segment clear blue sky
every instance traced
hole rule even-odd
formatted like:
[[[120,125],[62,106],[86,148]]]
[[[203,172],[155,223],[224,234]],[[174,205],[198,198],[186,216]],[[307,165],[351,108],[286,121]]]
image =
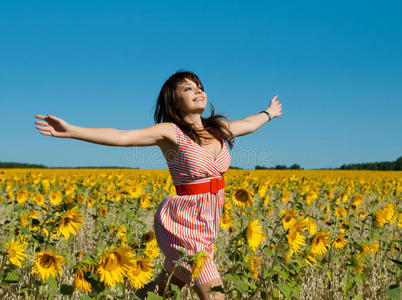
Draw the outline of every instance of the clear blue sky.
[[[186,69],[198,74],[217,113],[225,113],[234,121],[268,108],[271,97],[278,93],[284,114],[251,134],[237,138],[235,146],[231,151],[233,167],[253,168],[257,164],[268,166],[297,163],[307,169],[339,166],[346,163],[396,160],[402,153],[402,22],[400,16],[402,6],[399,1],[337,1],[330,4],[319,1],[231,1],[82,1],[2,1],[0,5],[0,101],[1,105],[0,132],[0,161],[24,162],[66,167],[107,165],[156,169],[168,168],[158,147],[137,147],[133,148],[102,146],[81,141],[43,136],[35,127],[35,114],[53,114],[77,126],[131,129],[152,126],[156,99],[163,82],[178,69]],[[202,116],[209,116],[209,107]]]

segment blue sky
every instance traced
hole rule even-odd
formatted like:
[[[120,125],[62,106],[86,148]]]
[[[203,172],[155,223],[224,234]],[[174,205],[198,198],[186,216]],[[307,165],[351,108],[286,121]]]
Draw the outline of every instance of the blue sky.
[[[0,8],[0,75],[1,131],[0,161],[24,162],[66,167],[99,165],[164,169],[168,168],[158,147],[113,147],[40,135],[34,124],[36,114],[53,114],[77,126],[130,129],[152,126],[156,99],[163,82],[178,69],[192,70],[201,78],[207,94],[217,113],[225,113],[232,120],[240,119],[267,108],[272,97],[278,93],[283,114],[251,134],[237,138],[231,153],[233,166],[252,168],[257,164],[267,166],[298,164],[305,169],[333,167],[346,163],[396,160],[402,153],[402,55],[402,22],[400,16],[402,5],[397,1],[337,1],[329,4],[319,1],[203,1],[150,1],[1,1]],[[209,107],[202,116],[209,116]]]

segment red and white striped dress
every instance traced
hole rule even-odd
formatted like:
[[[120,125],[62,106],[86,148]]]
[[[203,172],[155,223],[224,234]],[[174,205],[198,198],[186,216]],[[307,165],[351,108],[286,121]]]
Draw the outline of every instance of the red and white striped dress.
[[[224,189],[220,189],[216,194],[209,192],[200,194],[167,196],[161,203],[156,212],[154,222],[154,228],[157,241],[166,258],[164,265],[168,272],[173,271],[174,261],[179,259],[179,255],[176,249],[182,249],[187,254],[195,254],[202,250],[209,254],[210,258],[199,276],[194,279],[194,285],[201,285],[207,282],[220,277],[213,260],[214,246],[219,230],[220,219],[224,203]],[[175,124],[171,123],[175,128],[178,146],[174,159],[167,161],[168,166],[174,185],[201,183],[213,178],[220,178],[229,167],[231,158],[225,142],[221,137],[221,149],[215,160],[211,157],[208,151],[199,145],[188,136]],[[191,283],[191,268],[188,264],[183,263],[176,276],[182,281],[187,283]]]

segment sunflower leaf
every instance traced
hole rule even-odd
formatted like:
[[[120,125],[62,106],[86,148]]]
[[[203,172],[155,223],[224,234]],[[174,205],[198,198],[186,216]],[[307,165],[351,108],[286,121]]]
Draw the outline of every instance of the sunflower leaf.
[[[19,277],[18,273],[12,272],[8,272],[10,273],[7,273],[5,277],[3,279],[4,281],[9,282],[17,282],[19,281]]]
[[[74,291],[74,287],[71,285],[67,283],[62,283],[60,289],[60,293],[64,295],[72,295]]]
[[[53,290],[57,290],[57,283],[55,279],[52,275],[49,275],[49,276],[46,282]]]
[[[395,285],[388,286],[390,287],[386,290],[386,296],[387,296],[394,300],[400,300],[401,298],[401,293],[400,286],[395,284]]]

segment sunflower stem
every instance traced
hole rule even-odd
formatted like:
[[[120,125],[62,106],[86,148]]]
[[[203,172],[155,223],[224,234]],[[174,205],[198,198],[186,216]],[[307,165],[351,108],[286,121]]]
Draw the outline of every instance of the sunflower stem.
[[[170,282],[173,276],[173,275],[183,260],[183,258],[182,258],[178,261],[177,261],[173,269],[168,278],[165,286],[164,291],[162,296],[164,300],[167,299],[166,296],[166,294],[168,290]]]

